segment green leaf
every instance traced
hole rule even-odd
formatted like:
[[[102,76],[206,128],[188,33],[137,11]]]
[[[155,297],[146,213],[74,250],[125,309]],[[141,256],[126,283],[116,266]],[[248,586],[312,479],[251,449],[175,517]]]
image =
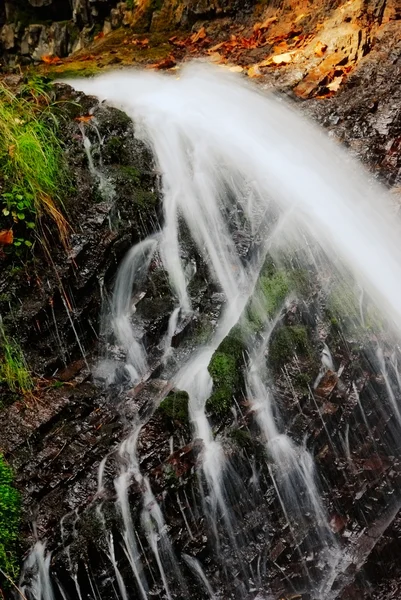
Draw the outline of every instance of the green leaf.
[[[34,229],[36,226],[35,222],[27,222],[25,223],[28,228],[30,229]]]
[[[21,212],[20,212],[16,214],[18,215],[17,216],[19,220],[24,220],[25,218],[25,214]]]
[[[26,241],[24,242],[27,247],[32,247],[32,243],[28,240],[24,240]]]
[[[2,211],[2,212],[4,216],[8,216],[10,215],[10,211],[6,208],[5,207]]]

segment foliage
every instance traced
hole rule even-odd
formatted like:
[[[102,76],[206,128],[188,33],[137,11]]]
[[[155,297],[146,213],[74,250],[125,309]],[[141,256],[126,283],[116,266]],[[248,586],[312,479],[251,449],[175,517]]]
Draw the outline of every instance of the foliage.
[[[44,214],[48,214],[56,222],[62,241],[65,240],[67,224],[56,205],[60,200],[66,180],[61,144],[57,135],[58,122],[49,108],[51,104],[47,84],[38,78],[24,85],[17,96],[0,83],[0,168],[1,178],[0,183],[2,192],[0,196],[0,224],[3,228],[14,231],[14,249],[23,247],[30,248],[35,230],[35,222]]]
[[[15,341],[8,338],[1,323],[0,326],[0,384],[6,385],[11,392],[27,395],[33,390],[33,381],[29,371],[27,365],[24,355],[20,347]]]
[[[18,492],[13,486],[13,474],[11,469],[6,463],[1,453],[0,455],[0,568],[9,579],[15,580],[18,575],[18,562],[16,548],[16,544],[18,537],[18,532],[20,516],[20,497]],[[0,574],[0,585],[2,579]]]

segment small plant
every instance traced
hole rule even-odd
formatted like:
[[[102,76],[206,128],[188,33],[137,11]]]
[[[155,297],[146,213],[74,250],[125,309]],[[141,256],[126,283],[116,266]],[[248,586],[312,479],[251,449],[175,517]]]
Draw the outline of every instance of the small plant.
[[[17,546],[19,524],[20,520],[20,496],[17,490],[13,486],[13,472],[5,460],[2,454],[0,454],[0,586],[6,586],[10,580],[13,581],[17,578],[19,569],[18,566]],[[2,571],[4,576],[1,575]]]
[[[33,242],[29,239],[36,227],[36,212],[34,204],[34,196],[24,190],[14,186],[11,192],[6,192],[1,195],[3,202],[2,216],[5,217],[6,226],[9,230],[15,227],[18,235],[13,237],[13,246],[17,256],[21,256],[24,249],[33,247]],[[6,252],[9,246],[5,247]]]
[[[12,229],[14,234],[14,247],[19,255],[23,248],[32,248],[32,234],[42,215],[48,215],[56,223],[61,240],[65,245],[68,224],[57,206],[60,202],[63,190],[66,186],[66,176],[64,166],[62,147],[57,134],[58,123],[52,111],[46,83],[35,80],[26,84],[17,96],[0,83],[0,230],[4,228]]]
[[[19,393],[27,397],[33,391],[34,384],[25,359],[23,352],[17,343],[6,336],[3,326],[0,324],[0,385],[5,385],[12,393]]]

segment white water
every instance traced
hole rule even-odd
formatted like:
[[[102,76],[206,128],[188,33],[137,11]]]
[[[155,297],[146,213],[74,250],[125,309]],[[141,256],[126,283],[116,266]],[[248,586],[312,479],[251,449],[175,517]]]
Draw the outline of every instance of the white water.
[[[184,221],[218,288],[224,293],[225,303],[210,342],[198,348],[172,379],[176,388],[187,391],[194,439],[202,439],[203,449],[199,480],[205,483],[203,511],[210,523],[217,549],[221,543],[219,531],[223,529],[231,544],[231,551],[239,563],[247,545],[235,536],[236,518],[231,510],[226,480],[231,468],[220,439],[214,434],[205,407],[214,387],[208,367],[215,350],[239,321],[252,294],[268,250],[283,247],[300,239],[299,230],[307,231],[313,245],[307,248],[317,266],[322,256],[336,264],[338,257],[397,330],[401,330],[401,247],[398,230],[380,188],[367,182],[367,177],[342,151],[276,97],[267,97],[236,76],[201,65],[190,65],[184,69],[179,79],[159,74],[124,71],[89,80],[72,81],[73,86],[125,111],[135,122],[138,136],[151,146],[163,178],[164,223],[160,233],[141,242],[129,252],[117,275],[109,321],[122,351],[133,383],[137,383],[148,373],[147,359],[140,332],[131,324],[135,309],[133,297],[141,285],[157,246],[177,301],[163,344],[163,361],[172,354],[171,341],[179,319],[192,314],[187,273],[181,255],[180,220]],[[311,597],[321,600],[337,597],[331,594],[332,584],[340,572],[339,547],[330,528],[316,479],[312,454],[288,436],[283,418],[278,414],[273,390],[266,374],[266,354],[269,338],[281,317],[280,310],[273,319],[265,313],[259,314],[265,324],[262,344],[246,338],[249,354],[246,382],[249,407],[253,411],[268,458],[270,475],[296,548],[302,535],[308,534],[316,540],[309,552],[319,559],[319,577],[311,576],[305,562],[304,570]],[[166,598],[185,597],[185,585],[167,534],[163,515],[147,478],[140,473],[137,451],[138,437],[143,424],[138,421],[130,437],[117,450],[123,466],[115,481],[118,508],[122,518],[123,550],[131,566],[141,600],[149,598],[142,551],[138,544],[129,504],[129,488],[135,481],[143,500],[141,522]],[[123,580],[115,554],[112,537],[108,537],[108,552],[122,600],[132,597]],[[184,560],[199,578],[209,597],[216,595],[198,559],[185,555]],[[246,258],[239,251],[232,232],[234,222],[236,232],[243,231],[259,241],[249,246]],[[393,408],[400,415],[382,354],[377,355]],[[244,598],[252,598],[245,564],[240,567],[243,591],[237,593]],[[329,348],[323,347],[321,379],[328,369],[335,369]],[[31,591],[35,599],[53,600],[43,588],[38,593]],[[245,483],[236,492],[248,501]],[[99,494],[103,489],[103,461],[99,478]],[[43,554],[36,551],[38,565],[46,564]],[[227,566],[227,578],[235,575]],[[172,577],[178,588],[171,589]]]

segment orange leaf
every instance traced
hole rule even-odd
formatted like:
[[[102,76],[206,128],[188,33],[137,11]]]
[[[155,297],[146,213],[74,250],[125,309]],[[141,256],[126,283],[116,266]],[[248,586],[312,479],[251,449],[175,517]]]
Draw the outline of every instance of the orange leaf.
[[[205,27],[201,27],[201,29],[190,37],[190,41],[193,43],[195,43],[202,39],[206,38],[206,32]]]
[[[11,230],[4,230],[0,231],[0,244],[3,245],[9,245],[13,243],[13,231]]]
[[[90,122],[93,118],[93,115],[83,115],[85,116],[80,116],[75,118],[76,121],[79,122],[86,123]]]
[[[175,57],[170,56],[158,62],[153,64],[147,65],[147,68],[151,69],[160,69],[158,70],[170,69],[176,66],[176,62],[174,58]]]
[[[49,55],[45,55],[41,57],[41,60],[46,64],[53,65],[57,65],[62,64],[62,62],[60,58],[56,56],[53,57]]]
[[[94,36],[94,40],[96,40],[101,39],[105,37],[105,35],[103,31],[100,32],[100,33]]]

